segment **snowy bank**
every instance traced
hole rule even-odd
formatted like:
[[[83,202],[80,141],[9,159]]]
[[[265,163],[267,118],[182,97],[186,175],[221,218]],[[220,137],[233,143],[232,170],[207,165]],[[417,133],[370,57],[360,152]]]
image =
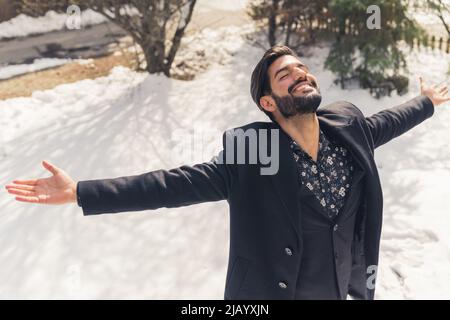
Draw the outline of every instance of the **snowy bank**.
[[[109,76],[60,86],[54,89],[35,93],[30,97],[0,101],[0,180],[5,184],[16,178],[44,177],[48,174],[39,164],[44,158],[61,167],[77,180],[103,178],[137,174],[153,170],[210,160],[219,149],[223,130],[255,121],[267,121],[266,117],[253,103],[249,94],[250,74],[263,51],[248,44],[236,32],[230,33],[227,28],[221,41],[205,33],[205,43],[210,39],[210,52],[221,49],[229,54],[223,65],[216,62],[193,81],[178,81],[161,76],[140,74],[121,67],[115,68]],[[5,191],[0,194],[0,283],[0,298],[174,299],[223,299],[228,249],[228,207],[225,201],[172,209],[84,217],[77,205],[48,207],[17,203]],[[448,144],[450,112],[448,104],[437,109],[433,117],[411,131],[377,150],[376,159],[379,166],[385,198],[384,224],[376,299],[450,298],[450,217],[446,200],[450,198],[450,149]],[[425,51],[409,55],[411,88],[407,95],[374,99],[364,89],[342,90],[333,83],[333,75],[322,67],[328,51],[326,47],[311,49],[310,56],[302,58],[318,78],[324,97],[323,105],[342,99],[354,103],[367,115],[398,104],[418,94],[418,74],[433,82],[445,80],[450,56],[442,53]],[[180,146],[189,142],[194,152],[180,153]]]
[[[13,38],[45,33],[58,30],[62,30],[66,28],[66,22],[68,15],[64,13],[57,13],[54,11],[48,11],[44,16],[38,17],[31,17],[24,14],[21,14],[10,20],[0,23],[0,39],[5,38]],[[100,14],[92,10],[89,9],[81,12],[81,27],[102,23],[106,21],[106,18]]]
[[[40,59],[35,59],[32,63],[28,64],[11,65],[0,67],[0,80],[5,80],[17,76],[46,69],[62,65],[72,61],[71,59],[47,58]]]

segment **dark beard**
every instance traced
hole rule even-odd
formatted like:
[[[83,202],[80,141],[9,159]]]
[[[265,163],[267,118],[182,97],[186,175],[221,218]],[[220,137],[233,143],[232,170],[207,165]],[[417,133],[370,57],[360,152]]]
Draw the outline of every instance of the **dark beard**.
[[[305,96],[300,96],[298,97],[291,94],[284,96],[278,96],[272,92],[271,96],[275,101],[281,114],[286,118],[289,118],[295,115],[300,114],[298,115],[306,114],[315,113],[320,105],[322,97],[318,88],[319,87],[315,87],[319,93],[312,94]]]

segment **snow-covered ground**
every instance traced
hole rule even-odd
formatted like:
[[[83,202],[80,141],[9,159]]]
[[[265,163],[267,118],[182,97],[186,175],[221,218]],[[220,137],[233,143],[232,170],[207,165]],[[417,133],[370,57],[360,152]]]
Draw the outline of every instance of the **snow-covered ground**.
[[[43,17],[31,17],[24,14],[21,14],[10,20],[0,23],[0,40],[3,38],[9,38],[22,37],[36,34],[40,34],[58,30],[66,29],[66,22],[68,18],[68,15],[64,13],[57,13],[54,11],[48,11]],[[100,14],[92,10],[89,9],[81,12],[80,23],[80,27],[98,24],[106,21],[106,18]],[[70,27],[72,25],[69,21]]]
[[[40,59],[35,59],[32,63],[28,64],[10,65],[4,66],[0,66],[0,80],[5,80],[17,76],[50,68],[62,65],[67,63],[73,61],[72,59],[48,58],[44,58]]]
[[[198,0],[196,4],[196,10],[199,10],[207,12],[207,11],[220,10],[235,11],[244,10],[248,4],[249,0],[229,0],[225,1],[219,0]]]
[[[249,45],[241,36],[246,32],[230,32],[226,29],[204,32],[202,42],[207,49],[206,60],[215,52],[228,55],[221,64],[215,63],[193,81],[185,82],[154,75],[139,74],[119,66],[106,77],[58,86],[52,90],[36,92],[29,98],[16,98],[0,102],[0,183],[4,185],[17,178],[45,177],[48,173],[39,165],[44,158],[65,169],[75,180],[103,178],[137,174],[157,169],[208,161],[220,149],[222,130],[255,121],[267,121],[266,117],[253,103],[249,94],[250,73],[264,51]],[[222,299],[226,273],[228,246],[228,207],[225,201],[172,209],[84,217],[77,206],[39,206],[15,202],[4,190],[0,196],[0,298],[197,299]],[[433,117],[401,137],[378,149],[376,156],[381,175],[385,199],[385,213],[377,294],[378,299],[450,298],[450,219],[447,201],[450,197],[450,150],[448,140],[450,133],[450,104],[438,106]],[[315,48],[303,59],[317,76],[324,96],[323,105],[338,100],[347,100],[357,105],[368,115],[413,98],[418,92],[418,74],[433,82],[446,81],[450,56],[441,52],[422,51],[409,56],[412,83],[409,94],[375,100],[363,89],[342,90],[332,82],[333,75],[322,67],[329,48],[324,46]],[[191,142],[192,148],[180,153],[183,143]]]

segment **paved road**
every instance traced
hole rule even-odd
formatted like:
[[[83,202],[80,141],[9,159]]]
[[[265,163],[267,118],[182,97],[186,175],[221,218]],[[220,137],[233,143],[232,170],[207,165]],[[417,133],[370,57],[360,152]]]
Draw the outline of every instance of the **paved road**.
[[[126,35],[125,31],[110,22],[103,23],[78,30],[66,30],[56,31],[40,35],[3,41],[0,41],[0,65],[30,63],[35,59],[44,57],[55,58],[86,58],[99,56],[108,52],[108,45],[116,41],[121,37]]]

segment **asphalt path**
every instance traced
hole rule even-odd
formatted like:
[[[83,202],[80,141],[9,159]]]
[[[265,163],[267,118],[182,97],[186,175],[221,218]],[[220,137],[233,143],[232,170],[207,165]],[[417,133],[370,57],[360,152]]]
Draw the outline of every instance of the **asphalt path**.
[[[35,58],[70,58],[74,59],[81,58],[90,58],[104,55],[108,53],[108,46],[113,43],[117,42],[121,37],[126,36],[126,32],[111,22],[94,25],[77,30],[63,30],[55,31],[39,35],[0,41],[0,65],[31,63]]]

